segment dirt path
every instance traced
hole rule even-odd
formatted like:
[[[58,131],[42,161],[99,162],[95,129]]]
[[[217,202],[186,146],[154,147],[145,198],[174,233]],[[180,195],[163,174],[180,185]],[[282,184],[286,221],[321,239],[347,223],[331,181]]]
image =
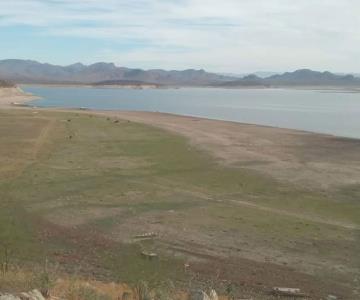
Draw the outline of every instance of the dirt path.
[[[47,125],[43,127],[41,131],[34,144],[32,154],[32,159],[36,159],[38,154],[41,150],[47,139],[56,122],[57,121],[53,118],[51,119],[46,119],[49,120],[49,121]]]
[[[38,136],[34,141],[30,151],[29,155],[25,160],[21,160],[17,161],[16,166],[12,169],[16,171],[11,173],[11,178],[15,178],[21,175],[27,167],[35,162],[40,152],[44,146],[51,131],[55,125],[56,121],[55,119],[46,118],[42,118],[44,119],[48,121],[48,122],[41,130]]]

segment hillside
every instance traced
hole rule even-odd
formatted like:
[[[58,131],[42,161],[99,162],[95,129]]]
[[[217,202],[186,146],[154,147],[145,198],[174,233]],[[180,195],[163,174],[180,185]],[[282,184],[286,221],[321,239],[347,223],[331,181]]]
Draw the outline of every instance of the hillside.
[[[265,78],[261,78],[255,75],[249,75],[237,80],[233,81],[225,82],[216,84],[217,86],[228,87],[242,87],[251,86],[266,87],[289,86],[330,86],[339,87],[343,86],[352,87],[360,87],[360,78],[358,78],[353,75],[339,75],[329,72],[320,72],[307,69],[302,69],[292,72],[288,72],[281,74],[273,75]]]
[[[203,70],[195,70],[191,69],[182,71],[167,71],[158,69],[152,70],[133,69],[122,67],[118,67],[111,63],[100,62],[88,66],[78,63],[67,66],[61,66],[41,63],[29,60],[20,60],[11,59],[0,61],[0,77],[19,83],[81,83],[86,84],[104,81],[139,81],[148,83],[168,85],[207,85],[216,82],[221,82],[233,80],[234,78],[206,72]]]
[[[159,88],[163,85],[160,84],[148,82],[131,80],[109,80],[105,81],[102,81],[91,84],[94,86],[113,86],[139,88]]]
[[[173,70],[169,71],[158,69],[147,70],[119,67],[112,63],[99,62],[88,66],[81,63],[64,66],[55,65],[28,60],[9,59],[0,61],[0,78],[19,83],[65,84],[90,84],[95,85],[140,86],[148,87],[171,86],[204,86],[227,87],[266,87],[297,86],[360,87],[360,78],[350,74],[346,75],[315,71],[308,69],[302,69],[281,74],[277,74],[265,77],[255,74],[247,75],[241,78],[234,77],[234,76],[211,73],[201,70],[190,69],[181,71]]]
[[[360,85],[360,80],[356,78],[352,75],[337,75],[330,72],[322,72],[314,71],[307,69],[303,69],[292,72],[287,72],[281,75],[274,75],[269,77],[264,80],[273,85],[281,84],[286,85],[341,85]]]

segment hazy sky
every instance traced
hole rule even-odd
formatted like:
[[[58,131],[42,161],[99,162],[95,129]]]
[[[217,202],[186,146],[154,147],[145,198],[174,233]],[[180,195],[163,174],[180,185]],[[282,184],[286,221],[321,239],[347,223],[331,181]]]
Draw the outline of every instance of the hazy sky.
[[[69,64],[80,61],[87,64],[99,61],[107,61],[129,67],[174,69],[203,68],[211,71],[239,73],[257,71],[283,71],[306,67],[319,70],[354,72],[360,72],[360,0],[150,0],[0,0],[0,59],[11,58],[33,59],[56,64]]]

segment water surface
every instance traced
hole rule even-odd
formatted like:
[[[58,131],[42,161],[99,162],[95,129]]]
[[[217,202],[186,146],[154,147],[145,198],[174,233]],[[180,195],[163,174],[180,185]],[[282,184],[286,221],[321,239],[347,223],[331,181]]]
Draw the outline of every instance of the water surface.
[[[159,89],[146,89],[142,90],[130,89],[102,88],[25,86],[23,90],[42,97],[42,99],[34,101],[30,104],[46,107],[64,107],[68,108],[81,107],[102,110],[120,110],[153,111],[203,117],[214,119],[234,121],[316,132],[348,137],[360,138],[360,93],[333,92],[287,89],[225,89],[203,88]]]

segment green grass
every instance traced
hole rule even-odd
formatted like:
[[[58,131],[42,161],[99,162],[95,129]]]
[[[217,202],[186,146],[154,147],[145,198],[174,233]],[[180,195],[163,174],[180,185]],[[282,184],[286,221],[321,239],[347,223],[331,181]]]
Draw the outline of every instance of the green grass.
[[[227,168],[219,165],[207,154],[189,145],[186,139],[149,126],[123,121],[116,123],[106,118],[73,113],[17,111],[0,111],[0,164],[5,167],[0,170],[0,244],[12,249],[12,260],[40,262],[46,257],[63,263],[73,271],[77,268],[86,270],[90,267],[97,275],[123,279],[127,281],[175,279],[183,279],[183,265],[181,259],[164,256],[157,262],[143,260],[140,255],[141,247],[159,248],[157,244],[126,245],[114,241],[104,245],[97,235],[106,236],[133,218],[143,219],[152,214],[163,216],[162,224],[175,230],[185,226],[192,232],[198,232],[203,235],[212,234],[219,238],[228,238],[222,231],[231,232],[234,241],[246,240],[253,245],[295,255],[310,255],[332,263],[342,263],[350,267],[358,263],[357,256],[359,250],[359,231],[315,221],[316,219],[356,225],[360,225],[359,186],[342,187],[331,195],[299,188],[289,184],[280,183],[269,177],[244,168]],[[234,204],[236,200],[247,201],[260,206],[300,215],[296,217]],[[52,223],[53,215],[81,221],[74,228]],[[39,144],[39,138],[47,125],[52,127]],[[84,220],[82,208],[92,209]],[[111,214],[112,209],[119,209],[119,214]],[[169,211],[175,211],[175,217],[169,216]],[[350,261],[343,261],[345,255]]]

